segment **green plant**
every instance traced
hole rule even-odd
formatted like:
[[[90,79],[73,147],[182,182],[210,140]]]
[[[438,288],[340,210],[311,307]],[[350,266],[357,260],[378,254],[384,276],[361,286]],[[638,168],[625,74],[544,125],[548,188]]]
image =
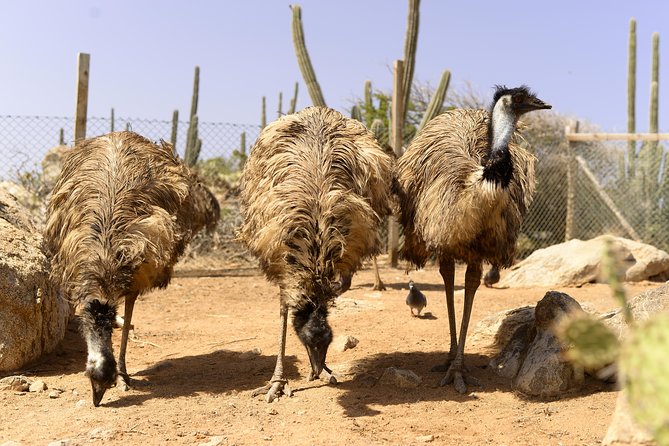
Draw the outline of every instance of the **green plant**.
[[[261,114],[261,129],[266,127],[267,123],[266,116],[266,97],[264,96],[262,97]]]
[[[114,108],[111,108],[110,128],[110,132],[114,132],[115,126],[115,115]]]
[[[441,113],[446,94],[449,85],[451,74],[449,70],[445,70],[442,75],[440,82],[431,99],[423,115],[420,123],[418,127],[418,131],[422,130],[429,121],[436,116]]]
[[[298,5],[291,5],[293,15],[292,18],[292,30],[293,42],[297,57],[299,67],[307,85],[307,88],[313,104],[317,106],[321,106],[325,107],[326,103],[319,84],[316,78],[314,70],[305,44],[303,28],[301,17],[301,7]]]
[[[201,149],[202,143],[198,136],[198,121],[197,112],[199,96],[199,80],[200,70],[198,65],[195,68],[193,90],[190,115],[190,119],[186,142],[186,147],[184,155],[185,162],[189,166],[195,166],[197,162]]]
[[[294,88],[294,92],[293,97],[290,102],[290,105],[289,109],[287,113],[290,114],[295,113],[297,101],[299,84],[300,83],[296,82]]]
[[[283,115],[282,108],[282,101],[283,97],[282,96],[282,92],[279,92],[278,103],[277,118],[279,118]]]
[[[402,121],[405,122],[410,106],[410,96],[412,89],[415,64],[415,57],[417,44],[419,25],[419,14],[420,0],[409,0],[409,5],[407,17],[407,26],[405,35],[404,54],[404,65],[402,82],[403,84],[403,98],[402,96],[403,112]]]
[[[170,141],[174,150],[176,151],[177,138],[178,126],[178,118],[179,114],[178,110],[174,110],[173,112],[172,121],[171,134]]]
[[[60,128],[59,133],[59,145],[65,145],[64,133],[64,129],[62,128]]]

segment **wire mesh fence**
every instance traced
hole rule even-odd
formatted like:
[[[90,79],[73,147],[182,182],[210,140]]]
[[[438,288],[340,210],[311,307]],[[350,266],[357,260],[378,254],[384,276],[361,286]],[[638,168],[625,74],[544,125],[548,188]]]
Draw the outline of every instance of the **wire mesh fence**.
[[[517,258],[524,258],[536,249],[563,242],[567,238],[587,239],[606,233],[639,240],[669,251],[669,172],[667,164],[669,141],[618,141],[568,142],[559,138],[545,138],[541,144],[533,143],[537,160],[536,167],[537,187],[533,202],[525,219],[518,242]],[[73,138],[73,119],[65,117],[0,116],[0,180],[16,180],[28,172],[41,172],[41,163],[46,153],[60,143],[61,137],[66,145],[71,145]],[[246,151],[253,144],[260,131],[260,126],[225,123],[201,122],[197,128],[202,144],[200,160],[229,160],[241,144],[241,134],[245,133]],[[173,122],[166,120],[115,118],[114,130],[131,129],[153,140],[170,139]],[[112,131],[111,118],[89,118],[87,125],[87,136],[95,136]],[[189,122],[179,121],[176,147],[178,153],[183,156]],[[207,165],[214,169],[232,164],[214,162]],[[380,232],[384,241],[386,231],[384,226]]]
[[[48,150],[62,143],[71,146],[74,138],[74,119],[69,117],[11,116],[0,116],[0,155],[3,160],[0,164],[0,179],[15,179],[19,173],[41,169],[41,162]],[[198,127],[198,134],[202,142],[200,160],[216,158],[229,158],[233,151],[240,148],[241,133],[245,133],[247,145],[253,144],[260,131],[260,126],[229,123],[209,122],[199,122]],[[132,130],[152,140],[170,140],[172,129],[172,121],[132,118],[115,118],[113,126],[111,118],[98,118],[94,117],[87,120],[87,136],[92,137],[107,133],[113,130]],[[179,120],[178,125],[176,150],[183,157],[189,122]]]

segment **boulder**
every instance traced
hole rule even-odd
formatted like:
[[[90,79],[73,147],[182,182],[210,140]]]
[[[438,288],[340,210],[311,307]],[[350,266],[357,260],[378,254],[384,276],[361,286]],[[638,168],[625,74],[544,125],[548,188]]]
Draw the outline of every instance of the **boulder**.
[[[625,281],[639,281],[657,278],[664,278],[669,275],[669,254],[652,246],[623,238],[604,235],[590,240],[584,241],[576,239],[536,251],[523,261],[513,266],[510,272],[503,277],[499,284],[500,287],[540,287],[579,286],[587,283],[604,282],[600,276],[600,267],[606,238],[613,240],[613,250],[619,254],[623,264]]]
[[[26,210],[21,207],[12,195],[0,190],[0,309],[0,371],[16,370],[55,348],[64,336],[70,313],[70,306],[49,280],[49,267],[47,259],[41,250],[42,240]]]
[[[566,294],[550,290],[534,308],[526,307],[515,310],[507,310],[488,319],[498,322],[493,325],[499,328],[493,336],[487,336],[490,342],[489,346],[500,351],[490,361],[490,367],[503,377],[512,380],[514,387],[527,395],[541,397],[554,397],[573,389],[579,388],[583,382],[583,370],[574,367],[562,357],[563,346],[553,332],[552,326],[569,312],[583,311],[577,301]],[[484,333],[493,331],[492,324],[484,327]],[[504,316],[510,319],[510,323],[505,320]],[[485,339],[480,334],[478,338]]]
[[[658,287],[640,294],[629,301],[632,316],[635,321],[644,321],[654,314],[662,312],[669,312],[669,282]],[[602,316],[603,322],[616,333],[620,340],[626,336],[628,328],[621,309],[608,313]]]
[[[63,145],[58,145],[49,150],[44,157],[42,161],[42,180],[48,192],[52,190],[60,174],[62,167],[64,155],[71,150],[70,147]]]
[[[631,414],[626,391],[622,390],[618,395],[615,408],[608,428],[602,443],[604,445],[648,445],[655,444],[651,434],[644,428],[636,423]]]

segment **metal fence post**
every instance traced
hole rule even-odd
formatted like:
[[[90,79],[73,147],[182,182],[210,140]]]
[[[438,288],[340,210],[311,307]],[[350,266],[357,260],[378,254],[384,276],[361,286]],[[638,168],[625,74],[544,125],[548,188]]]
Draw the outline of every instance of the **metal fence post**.
[[[391,113],[391,144],[397,158],[403,154],[403,137],[402,133],[403,127],[403,80],[403,71],[404,69],[402,60],[396,60],[394,64],[394,77]],[[397,267],[398,263],[399,227],[398,223],[395,217],[391,215],[388,218],[388,246],[389,262],[392,267]]]

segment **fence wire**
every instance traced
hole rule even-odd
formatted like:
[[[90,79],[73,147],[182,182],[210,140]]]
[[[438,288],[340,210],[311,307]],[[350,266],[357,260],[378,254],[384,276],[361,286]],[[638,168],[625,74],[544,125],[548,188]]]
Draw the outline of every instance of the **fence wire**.
[[[649,142],[608,141],[602,142],[567,142],[554,138],[543,138],[539,144],[532,142],[537,160],[536,167],[537,187],[533,202],[526,216],[518,242],[517,258],[524,258],[537,249],[563,242],[568,235],[568,174],[571,165],[573,190],[571,238],[588,239],[607,233],[640,240],[669,252],[669,170],[667,164],[669,141]],[[41,172],[41,163],[46,153],[60,142],[61,134],[66,145],[71,145],[73,140],[73,118],[63,117],[14,116],[0,116],[0,179],[15,181],[28,173]],[[202,145],[199,159],[211,169],[236,165],[229,162],[241,145],[241,135],[245,133],[246,153],[260,132],[260,126],[224,123],[202,122],[197,126]],[[114,130],[131,129],[153,140],[170,140],[173,122],[166,120],[115,118]],[[96,136],[112,131],[111,118],[88,118],[87,136]],[[176,148],[179,155],[184,156],[186,138],[189,122],[179,121]],[[381,229],[382,241],[386,239],[386,226]]]

